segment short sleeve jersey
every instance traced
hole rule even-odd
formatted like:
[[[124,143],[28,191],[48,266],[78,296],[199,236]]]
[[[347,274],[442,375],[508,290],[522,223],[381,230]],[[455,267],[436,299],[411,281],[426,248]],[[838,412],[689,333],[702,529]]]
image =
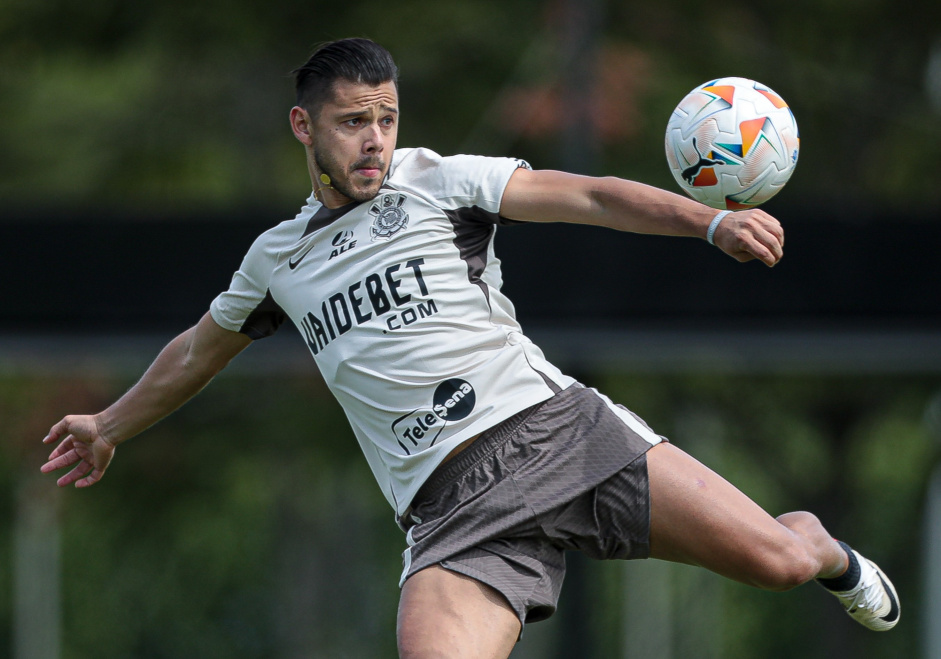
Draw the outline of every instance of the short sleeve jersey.
[[[331,391],[340,402],[381,489],[398,514],[403,514],[422,483],[455,446],[518,412],[553,395],[573,382],[547,361],[541,351],[522,333],[510,301],[500,292],[502,277],[493,246],[502,195],[512,173],[527,163],[513,159],[472,156],[442,157],[426,149],[397,149],[388,175],[376,198],[330,210],[311,197],[298,216],[263,233],[250,248],[227,291],[215,298],[209,311],[220,326],[258,339],[272,334],[287,316],[299,330]]]

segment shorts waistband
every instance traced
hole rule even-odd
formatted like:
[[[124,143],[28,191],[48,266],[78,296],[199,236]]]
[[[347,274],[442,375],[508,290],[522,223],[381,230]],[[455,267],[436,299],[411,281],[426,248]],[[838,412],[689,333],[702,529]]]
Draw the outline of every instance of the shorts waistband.
[[[485,431],[473,442],[453,458],[437,468],[419,489],[414,498],[414,503],[430,498],[442,488],[486,458],[503,445],[535,411],[547,402],[543,401],[521,411]]]

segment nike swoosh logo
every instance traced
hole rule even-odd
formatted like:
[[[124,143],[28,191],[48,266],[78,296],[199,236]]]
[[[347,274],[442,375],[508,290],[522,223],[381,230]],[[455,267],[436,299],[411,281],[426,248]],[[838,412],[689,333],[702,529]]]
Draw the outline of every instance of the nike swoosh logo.
[[[877,575],[882,583],[885,590],[890,600],[891,605],[890,610],[885,616],[881,617],[882,620],[886,622],[893,622],[899,617],[899,606],[897,601],[891,590],[881,575],[877,571]]]
[[[314,246],[313,240],[310,245],[296,259],[293,258],[289,259],[289,266],[290,270],[294,270],[300,263],[307,254],[312,250]]]

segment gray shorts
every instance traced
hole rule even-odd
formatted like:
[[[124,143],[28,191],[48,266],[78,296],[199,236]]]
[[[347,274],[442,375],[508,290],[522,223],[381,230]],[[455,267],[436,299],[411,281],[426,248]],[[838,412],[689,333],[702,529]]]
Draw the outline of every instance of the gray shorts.
[[[404,553],[402,583],[414,573],[436,564],[489,585],[504,595],[523,623],[547,619],[555,610],[565,571],[564,550],[580,550],[593,559],[646,558],[649,553],[649,494],[645,452],[662,439],[632,413],[593,390],[575,384],[546,401],[521,412],[489,430],[433,474],[416,495],[409,514],[403,520],[409,545]]]

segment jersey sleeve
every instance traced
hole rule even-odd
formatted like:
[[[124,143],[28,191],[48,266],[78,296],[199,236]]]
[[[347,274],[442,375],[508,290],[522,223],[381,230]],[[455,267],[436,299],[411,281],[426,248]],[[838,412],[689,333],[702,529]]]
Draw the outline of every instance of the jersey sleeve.
[[[513,173],[521,167],[531,169],[526,161],[512,158],[460,155],[443,157],[427,149],[413,149],[405,156],[400,164],[418,184],[421,188],[429,193],[447,210],[474,209],[475,214],[494,223],[514,223],[499,216],[499,211],[505,189]]]
[[[228,290],[217,296],[210,305],[210,313],[214,320],[223,328],[242,333],[255,340],[272,335],[285,320],[286,314],[272,297],[268,287],[279,251],[277,244],[272,239],[272,232],[266,232],[255,241],[244,258],[238,271],[234,274]]]

